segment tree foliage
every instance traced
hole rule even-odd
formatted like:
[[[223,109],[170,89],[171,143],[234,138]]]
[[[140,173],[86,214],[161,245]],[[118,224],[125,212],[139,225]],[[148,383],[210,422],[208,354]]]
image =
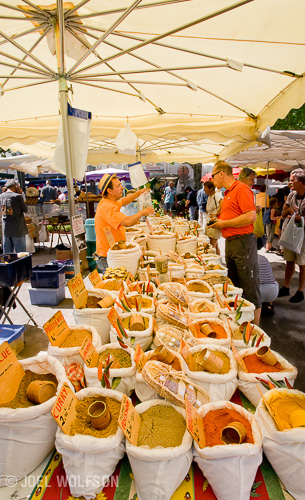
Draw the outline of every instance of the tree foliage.
[[[278,119],[271,129],[278,130],[305,130],[305,104],[297,109],[291,109],[290,111],[284,119]]]

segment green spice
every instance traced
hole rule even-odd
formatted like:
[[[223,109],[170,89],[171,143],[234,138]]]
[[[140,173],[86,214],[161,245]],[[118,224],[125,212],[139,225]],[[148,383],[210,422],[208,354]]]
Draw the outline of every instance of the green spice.
[[[150,448],[161,447],[175,447],[181,445],[186,429],[186,423],[184,417],[172,407],[163,405],[157,405],[150,408],[141,414],[141,421],[138,438],[137,446],[149,446]]]

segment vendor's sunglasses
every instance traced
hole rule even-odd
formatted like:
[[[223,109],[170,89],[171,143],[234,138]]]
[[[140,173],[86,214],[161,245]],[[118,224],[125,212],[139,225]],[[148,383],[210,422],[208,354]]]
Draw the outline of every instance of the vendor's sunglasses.
[[[220,170],[215,173],[211,175],[212,179],[214,179],[214,178],[218,173],[223,172],[224,172],[224,170]]]

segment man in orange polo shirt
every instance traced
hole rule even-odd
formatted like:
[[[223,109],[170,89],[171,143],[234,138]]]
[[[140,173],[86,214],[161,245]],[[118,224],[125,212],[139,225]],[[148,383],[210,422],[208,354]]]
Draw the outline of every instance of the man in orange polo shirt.
[[[256,239],[253,233],[253,224],[256,218],[256,210],[253,193],[247,185],[239,181],[234,179],[231,166],[225,162],[220,161],[215,164],[212,174],[213,182],[217,188],[226,188],[221,211],[218,220],[212,227],[221,229],[222,236],[226,239],[225,256],[228,269],[228,275],[234,285],[243,288],[244,297],[256,306],[254,314],[254,323],[258,325],[261,311],[261,300],[259,284],[259,275]]]
[[[98,205],[95,217],[96,247],[96,252],[99,257],[97,264],[100,270],[104,273],[108,266],[107,259],[107,253],[109,249],[109,243],[104,229],[110,230],[115,242],[123,240],[126,241],[125,231],[125,227],[130,227],[137,223],[141,217],[154,214],[154,209],[151,207],[146,208],[131,216],[127,216],[120,211],[121,207],[127,205],[139,197],[143,193],[150,190],[148,188],[144,188],[133,194],[122,197],[123,193],[123,187],[120,181],[115,175],[105,174],[102,178],[99,184],[99,188],[103,197]]]

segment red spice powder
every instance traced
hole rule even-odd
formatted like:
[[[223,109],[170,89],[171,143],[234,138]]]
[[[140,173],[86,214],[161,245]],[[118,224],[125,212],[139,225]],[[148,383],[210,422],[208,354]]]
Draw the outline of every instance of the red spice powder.
[[[273,366],[267,364],[262,362],[256,355],[255,352],[254,354],[248,355],[243,358],[249,373],[256,373],[258,374],[272,372],[279,372],[284,370],[283,366],[278,362]]]
[[[221,435],[222,429],[234,421],[237,421],[243,424],[246,429],[247,433],[244,443],[254,443],[251,425],[247,419],[239,413],[234,410],[228,409],[219,409],[217,410],[212,410],[208,413],[207,413],[203,419],[203,423],[205,435],[206,446],[210,447],[224,444],[221,439]]]

